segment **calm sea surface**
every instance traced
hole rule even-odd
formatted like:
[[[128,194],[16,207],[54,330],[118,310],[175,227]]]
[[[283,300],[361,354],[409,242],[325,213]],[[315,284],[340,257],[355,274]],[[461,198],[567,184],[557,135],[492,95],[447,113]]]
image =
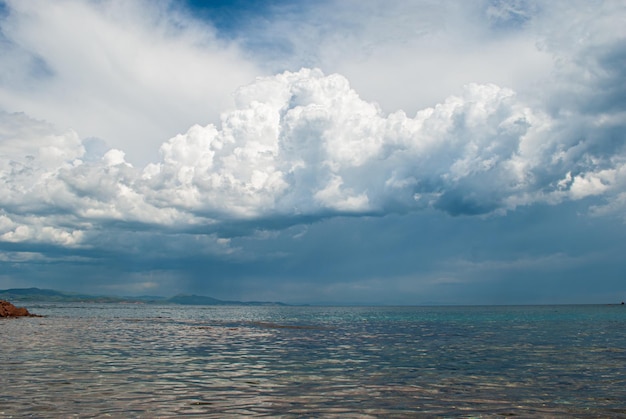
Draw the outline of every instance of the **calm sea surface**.
[[[249,416],[314,417],[626,417],[626,306],[446,307],[230,307],[73,304],[28,304],[29,311],[47,316],[42,318],[0,319],[0,417],[172,417],[182,415],[215,418]]]

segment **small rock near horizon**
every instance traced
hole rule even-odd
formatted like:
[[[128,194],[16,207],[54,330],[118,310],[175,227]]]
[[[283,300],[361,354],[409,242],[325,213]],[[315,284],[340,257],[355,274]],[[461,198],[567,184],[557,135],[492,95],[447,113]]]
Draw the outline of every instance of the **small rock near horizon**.
[[[22,307],[17,307],[9,302],[4,300],[0,300],[0,317],[26,317],[31,315],[27,309]]]

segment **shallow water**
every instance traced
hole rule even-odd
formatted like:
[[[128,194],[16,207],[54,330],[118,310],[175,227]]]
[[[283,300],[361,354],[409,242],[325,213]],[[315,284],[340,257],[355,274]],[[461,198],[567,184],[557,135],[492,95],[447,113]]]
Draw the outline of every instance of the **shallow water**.
[[[461,307],[223,307],[75,304],[29,304],[29,310],[47,317],[0,320],[0,417],[171,417],[190,414],[200,417],[269,416],[296,417],[495,417],[499,416],[626,417],[626,307],[614,306]]]

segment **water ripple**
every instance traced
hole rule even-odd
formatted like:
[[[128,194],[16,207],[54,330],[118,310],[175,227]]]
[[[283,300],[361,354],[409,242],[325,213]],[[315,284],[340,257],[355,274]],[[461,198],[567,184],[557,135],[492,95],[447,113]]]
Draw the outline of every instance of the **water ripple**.
[[[172,417],[182,415],[214,418],[245,416],[320,417],[512,416],[619,417],[626,415],[626,315],[604,308],[562,308],[499,309],[487,308],[278,308],[230,307],[217,309],[185,307],[152,307],[126,308],[115,305],[40,306],[38,311],[49,316],[0,321],[0,364],[0,417]]]

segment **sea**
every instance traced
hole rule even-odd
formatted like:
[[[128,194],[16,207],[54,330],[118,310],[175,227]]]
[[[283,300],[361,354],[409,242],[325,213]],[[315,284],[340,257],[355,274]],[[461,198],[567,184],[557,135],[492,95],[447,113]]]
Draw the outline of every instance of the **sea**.
[[[26,308],[45,317],[0,319],[0,417],[87,418],[163,418],[184,416],[207,418],[253,417],[311,418],[546,417],[626,418],[626,307],[619,305],[387,307],[239,306],[198,306],[78,303],[29,303]]]

